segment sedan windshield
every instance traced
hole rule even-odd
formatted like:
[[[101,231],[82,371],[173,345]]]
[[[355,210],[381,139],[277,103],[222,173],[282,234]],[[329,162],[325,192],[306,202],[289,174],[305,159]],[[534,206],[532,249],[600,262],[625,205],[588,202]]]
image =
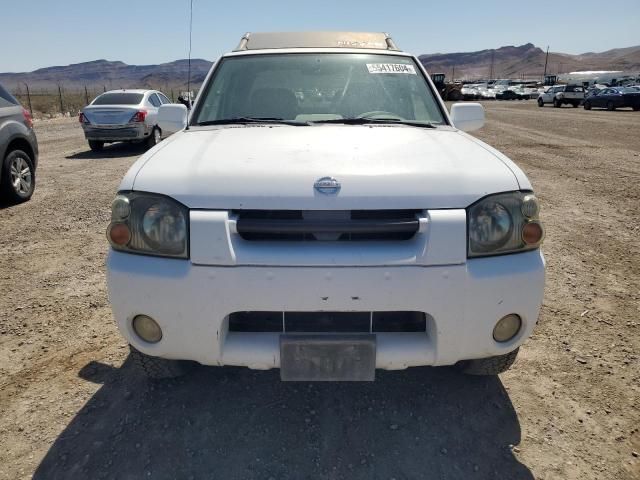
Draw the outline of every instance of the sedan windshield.
[[[429,125],[446,123],[440,108],[421,71],[410,57],[373,54],[311,54],[273,54],[247,55],[224,58],[206,87],[193,118],[193,125],[222,123],[226,120],[251,119],[281,120],[312,123],[340,123],[341,119],[361,119]]]
[[[144,94],[136,93],[105,93],[99,96],[93,101],[92,105],[138,105],[142,100]]]

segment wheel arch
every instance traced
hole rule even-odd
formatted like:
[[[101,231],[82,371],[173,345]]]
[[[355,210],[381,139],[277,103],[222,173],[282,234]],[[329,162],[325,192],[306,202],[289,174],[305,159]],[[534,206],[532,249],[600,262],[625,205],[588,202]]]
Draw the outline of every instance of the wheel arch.
[[[35,170],[37,161],[35,153],[29,141],[23,137],[17,136],[9,141],[5,150],[1,155],[3,161],[9,153],[15,150],[21,150],[28,154],[33,164],[34,170]]]

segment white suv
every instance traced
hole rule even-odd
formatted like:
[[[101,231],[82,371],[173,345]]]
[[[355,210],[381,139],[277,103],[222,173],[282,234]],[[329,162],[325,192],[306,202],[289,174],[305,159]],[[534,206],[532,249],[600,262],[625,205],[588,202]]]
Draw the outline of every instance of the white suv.
[[[545,263],[540,249],[543,233],[536,197],[526,176],[511,160],[463,131],[482,127],[485,113],[479,104],[454,105],[450,116],[418,59],[397,49],[387,34],[323,33],[245,35],[236,50],[225,55],[211,68],[189,116],[184,105],[160,106],[158,122],[164,132],[177,132],[141,157],[129,170],[112,205],[112,218],[107,234],[111,247],[107,260],[109,296],[120,331],[131,345],[132,356],[152,378],[177,375],[191,364],[244,366],[254,369],[279,368],[282,380],[373,380],[377,369],[391,370],[423,365],[455,365],[472,374],[497,374],[509,368],[536,323],[543,295]]]
[[[573,85],[558,85],[547,88],[547,90],[539,94],[537,101],[539,107],[544,107],[545,103],[552,103],[554,107],[559,108],[566,104],[577,108],[585,98],[585,92],[583,86]]]

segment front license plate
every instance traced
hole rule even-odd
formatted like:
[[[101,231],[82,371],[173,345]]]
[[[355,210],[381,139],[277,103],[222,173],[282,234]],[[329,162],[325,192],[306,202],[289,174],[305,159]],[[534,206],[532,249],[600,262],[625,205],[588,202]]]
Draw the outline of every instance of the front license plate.
[[[281,380],[286,381],[373,381],[375,377],[375,365],[376,351],[375,334],[344,335],[329,334],[325,335],[311,334],[286,334],[280,336],[280,366]]]

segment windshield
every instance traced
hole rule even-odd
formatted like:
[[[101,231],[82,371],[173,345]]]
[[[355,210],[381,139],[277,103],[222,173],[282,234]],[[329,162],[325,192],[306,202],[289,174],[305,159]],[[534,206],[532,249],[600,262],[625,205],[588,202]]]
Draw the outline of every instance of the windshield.
[[[342,119],[367,118],[407,121],[429,124],[446,124],[438,104],[422,73],[410,57],[369,54],[303,54],[265,54],[224,58],[204,91],[194,116],[193,125],[204,124],[233,118],[264,118],[303,122],[338,121]]]
[[[91,105],[138,105],[142,100],[144,94],[136,93],[106,93],[97,97]]]

